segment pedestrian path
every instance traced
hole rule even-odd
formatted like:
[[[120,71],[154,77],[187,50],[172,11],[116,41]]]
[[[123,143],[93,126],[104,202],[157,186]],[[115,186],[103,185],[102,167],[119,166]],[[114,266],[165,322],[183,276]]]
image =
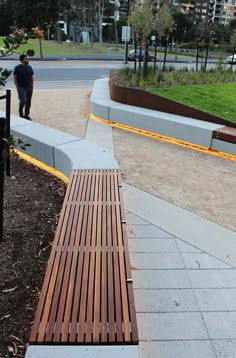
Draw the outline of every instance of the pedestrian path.
[[[235,253],[236,233],[200,217],[123,182],[130,253],[135,292],[135,297],[139,330],[141,358],[231,358],[236,357],[236,258]],[[104,124],[96,122],[90,119],[87,127],[86,138],[100,145],[107,151],[113,152],[112,137],[112,129]]]

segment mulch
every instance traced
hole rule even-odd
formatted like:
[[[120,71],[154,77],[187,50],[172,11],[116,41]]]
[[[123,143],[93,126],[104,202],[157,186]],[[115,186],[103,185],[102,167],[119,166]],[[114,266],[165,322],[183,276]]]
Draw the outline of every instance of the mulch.
[[[24,357],[39,296],[56,227],[63,201],[66,186],[59,180],[19,158],[13,158],[11,162],[11,176],[5,178],[4,203],[4,235],[3,240],[0,244],[0,352],[0,358],[11,357]]]

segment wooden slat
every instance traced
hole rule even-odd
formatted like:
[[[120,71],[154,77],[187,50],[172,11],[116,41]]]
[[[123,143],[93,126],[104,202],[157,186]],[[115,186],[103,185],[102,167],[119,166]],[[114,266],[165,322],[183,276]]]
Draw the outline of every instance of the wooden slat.
[[[101,247],[102,241],[102,192],[103,178],[100,172],[99,175],[99,182],[98,199],[97,197],[98,203],[97,225],[96,242],[96,254],[95,277],[94,300],[94,326],[93,343],[98,343],[100,340],[100,333],[101,311],[101,299],[100,301],[101,293],[101,258],[102,252]]]
[[[107,179],[107,220],[106,224],[107,228],[107,266],[108,278],[107,276],[108,284],[108,328],[109,334],[108,338],[109,342],[113,341],[114,343],[115,339],[115,319],[114,314],[115,316],[114,307],[114,300],[113,271],[114,273],[113,264],[113,249],[112,240],[111,217],[111,186],[110,177],[108,174]]]
[[[95,271],[96,245],[97,231],[98,207],[98,197],[100,181],[99,182],[100,178],[96,172],[95,177],[95,186],[94,197],[90,199],[92,199],[94,203],[93,206],[92,234],[91,239],[91,245],[90,264],[89,271],[88,290],[88,294],[86,318],[86,325],[85,342],[88,343],[93,341],[93,317],[94,297],[94,293],[95,285],[94,281]]]
[[[59,309],[57,311],[57,316],[53,318],[56,322],[55,331],[54,330],[53,342],[58,343],[62,340],[62,341],[66,341],[64,337],[66,333],[65,333],[68,328],[70,324],[70,314],[64,315],[66,300],[69,294],[68,289],[68,284],[74,279],[73,275],[75,274],[71,272],[71,268],[73,261],[73,253],[76,257],[75,246],[79,244],[79,239],[76,235],[77,229],[77,223],[81,221],[81,216],[80,212],[82,211],[80,206],[76,205],[78,197],[80,198],[81,194],[83,193],[82,189],[84,189],[83,185],[83,181],[81,179],[81,183],[78,192],[78,196],[75,197],[72,205],[75,207],[74,215],[71,228],[69,227],[68,235],[70,235],[70,241],[68,247],[64,249],[63,256],[66,260],[66,264],[65,269],[63,273],[63,279],[59,278],[62,282],[61,290],[60,295],[60,300],[58,305]],[[47,333],[46,337],[46,341],[52,340],[52,338]],[[61,334],[63,331],[63,339],[61,339]],[[52,304],[53,309],[55,304]]]
[[[106,344],[107,340],[107,309],[108,305],[107,300],[107,249],[106,251],[107,245],[107,226],[106,228],[107,214],[106,205],[103,205],[102,210],[102,239],[101,243],[102,255],[102,261],[101,282],[101,342]],[[103,182],[102,200],[106,202],[106,178],[105,176],[102,178]]]
[[[77,332],[78,314],[80,311],[80,306],[81,302],[80,297],[82,291],[83,277],[83,270],[82,272],[84,261],[84,253],[86,242],[86,235],[88,215],[88,205],[84,205],[84,212],[82,224],[81,235],[80,247],[80,251],[77,270],[76,281],[74,300],[75,304],[73,306],[71,324],[71,329],[69,341],[74,344],[77,340]],[[88,200],[89,198],[91,182],[91,176],[88,176],[88,183],[87,183],[85,196],[82,197],[82,202]]]
[[[127,283],[128,296],[129,302],[130,318],[131,330],[132,334],[131,339],[134,344],[138,344],[139,340],[138,335],[138,328],[136,314],[134,295],[133,284],[131,272],[131,268],[129,254],[128,243],[126,225],[124,211],[123,196],[122,198],[121,187],[122,187],[121,182],[120,175],[118,178],[118,184],[120,200],[120,210],[121,218],[124,248],[125,250],[125,262],[127,278],[126,277]]]
[[[42,324],[42,315],[44,311],[44,307],[52,274],[52,271],[57,248],[57,244],[59,240],[61,233],[65,230],[69,216],[70,208],[66,203],[74,194],[76,185],[79,178],[73,172],[70,180],[70,184],[68,186],[63,205],[61,214],[59,220],[55,237],[53,245],[48,264],[46,273],[42,289],[39,302],[31,332],[30,338],[30,342],[39,341],[38,333],[38,329]]]
[[[123,313],[124,335],[124,340],[128,342],[131,341],[130,330],[129,308],[128,306],[127,287],[127,280],[125,264],[124,259],[124,252],[120,252],[119,255],[119,263],[121,279],[121,292],[123,309]],[[117,224],[118,238],[118,242],[120,246],[123,246],[124,242],[123,241],[123,234],[122,232],[120,222],[121,224],[120,209],[120,205],[116,205],[116,211],[118,226]],[[117,197],[120,197],[118,187],[118,177],[115,178],[116,182],[115,187]]]
[[[68,187],[61,214],[47,269],[46,275],[30,338],[30,343],[51,344],[138,344],[137,323],[134,302],[133,288],[130,268],[129,257],[123,206],[120,188],[121,184],[118,170],[75,170]]]

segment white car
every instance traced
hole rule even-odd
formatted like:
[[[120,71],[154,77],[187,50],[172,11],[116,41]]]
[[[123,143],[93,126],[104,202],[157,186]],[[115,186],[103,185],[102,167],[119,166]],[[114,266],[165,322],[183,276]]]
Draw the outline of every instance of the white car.
[[[233,55],[226,58],[226,62],[230,64],[236,64],[236,54]]]

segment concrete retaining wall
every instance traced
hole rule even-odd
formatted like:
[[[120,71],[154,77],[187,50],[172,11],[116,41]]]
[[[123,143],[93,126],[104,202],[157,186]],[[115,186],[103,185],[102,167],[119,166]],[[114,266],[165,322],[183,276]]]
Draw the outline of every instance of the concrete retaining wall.
[[[222,141],[212,140],[212,135],[213,131],[225,127],[222,125],[167,113],[123,104],[111,100],[109,89],[109,79],[100,79],[95,82],[91,98],[91,111],[94,115],[103,119],[155,133],[191,143],[213,149],[232,154],[236,154],[236,145]]]

